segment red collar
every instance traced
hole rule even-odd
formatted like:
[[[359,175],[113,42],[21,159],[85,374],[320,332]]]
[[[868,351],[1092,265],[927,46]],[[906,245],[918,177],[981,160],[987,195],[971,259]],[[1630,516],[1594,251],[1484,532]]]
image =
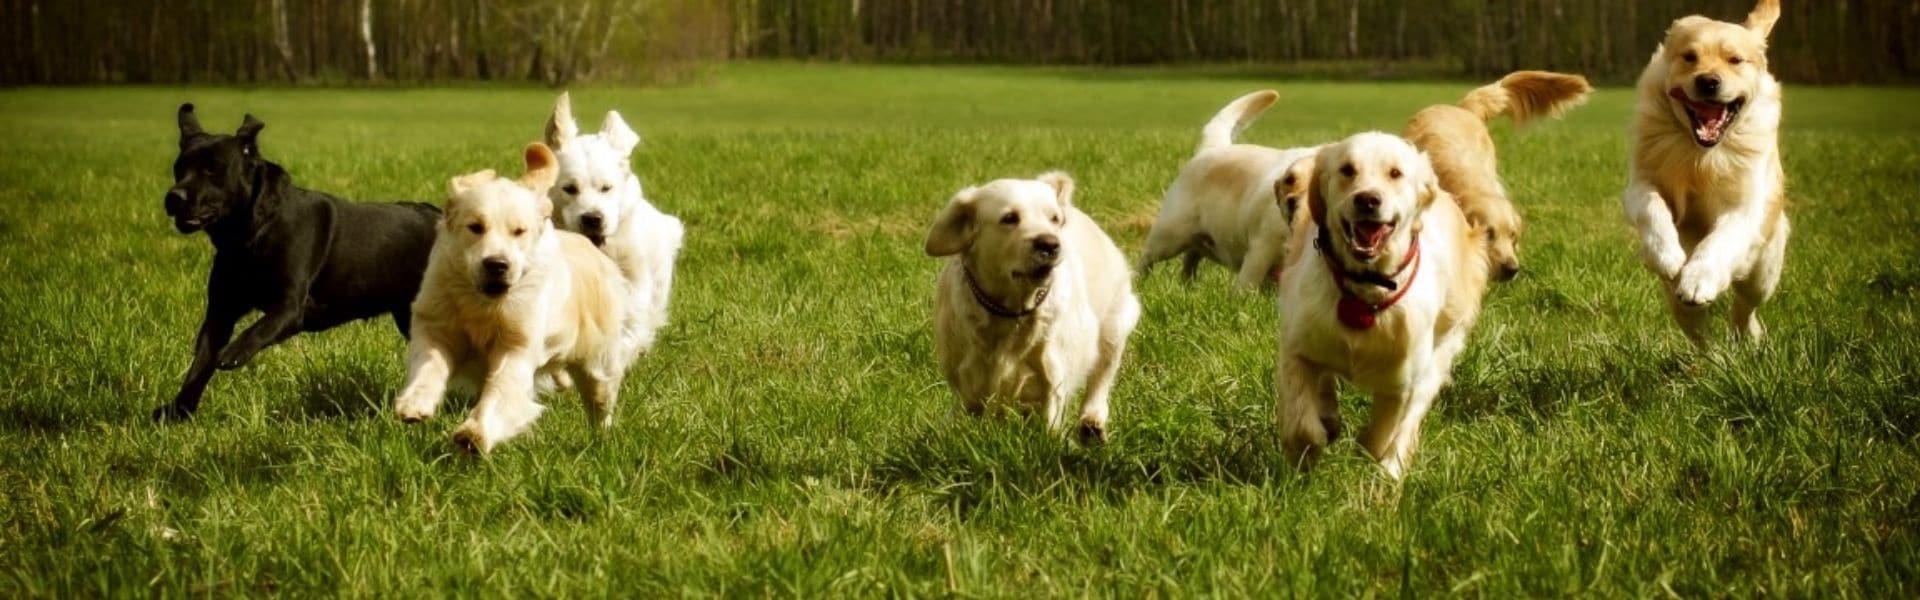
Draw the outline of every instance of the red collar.
[[[1347,328],[1355,330],[1368,330],[1375,326],[1377,315],[1391,308],[1410,291],[1419,272],[1420,260],[1419,236],[1417,232],[1409,249],[1408,255],[1394,273],[1385,277],[1386,287],[1394,292],[1378,304],[1370,304],[1351,293],[1346,284],[1353,275],[1346,272],[1338,263],[1323,235],[1319,241],[1320,251],[1334,279],[1341,296],[1337,306],[1337,317]],[[1404,284],[1394,283],[1401,271],[1409,273]],[[1379,283],[1366,282],[1375,285]]]

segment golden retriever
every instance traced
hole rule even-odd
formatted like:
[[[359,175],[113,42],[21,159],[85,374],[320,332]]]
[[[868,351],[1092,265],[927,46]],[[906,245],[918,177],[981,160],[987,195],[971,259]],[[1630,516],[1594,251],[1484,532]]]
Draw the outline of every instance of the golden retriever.
[[[1306,214],[1286,207],[1287,194],[1275,192],[1289,165],[1313,155],[1315,147],[1280,150],[1257,145],[1232,143],[1236,134],[1248,126],[1277,99],[1276,91],[1263,90],[1240,97],[1220,110],[1203,129],[1202,140],[1195,153],[1168,188],[1163,205],[1147,239],[1139,268],[1144,276],[1156,263],[1178,256],[1184,257],[1183,279],[1192,280],[1203,258],[1237,271],[1236,281],[1243,287],[1257,290],[1273,279],[1285,259],[1294,215]]]
[[[978,414],[993,406],[1028,413],[1041,408],[1051,431],[1066,433],[1068,401],[1085,387],[1077,432],[1083,441],[1104,441],[1110,418],[1108,400],[1129,337],[1141,313],[1123,253],[1092,220],[1072,204],[1074,181],[1064,173],[1050,172],[1031,180],[1001,179],[956,193],[934,221],[924,247],[929,256],[950,257],[938,278],[934,317],[935,350],[945,377],[968,412]]]
[[[1503,114],[1517,124],[1525,124],[1543,116],[1558,117],[1584,101],[1593,88],[1580,76],[1540,71],[1519,71],[1468,93],[1457,105],[1434,105],[1415,114],[1402,134],[1430,157],[1442,188],[1452,195],[1486,245],[1495,275],[1502,280],[1510,280],[1520,271],[1519,248],[1522,221],[1498,175],[1495,146],[1485,123]]]
[[[566,378],[577,384],[591,422],[603,429],[611,426],[619,386],[627,365],[621,341],[626,293],[618,267],[584,236],[554,228],[547,192],[557,175],[556,158],[546,145],[531,144],[524,155],[528,173],[518,181],[501,179],[491,169],[454,178],[444,216],[413,311],[407,382],[396,398],[396,412],[403,421],[416,422],[431,417],[441,402],[450,377],[479,385],[479,397],[469,417],[453,438],[461,449],[482,453],[525,430],[546,408],[537,402],[538,384]]]
[[[1462,211],[1441,187],[1427,157],[1405,139],[1373,131],[1322,148],[1315,159],[1308,204],[1312,224],[1297,235],[1312,240],[1284,272],[1280,281],[1281,330],[1275,386],[1283,446],[1289,457],[1307,467],[1340,432],[1336,384],[1341,378],[1368,390],[1374,399],[1370,422],[1359,441],[1392,479],[1404,477],[1418,444],[1421,421],[1443,387],[1477,317],[1489,274],[1485,245],[1474,239]]]
[[[1784,212],[1784,178],[1777,138],[1782,109],[1781,86],[1768,71],[1767,37],[1780,15],[1778,0],[1761,0],[1741,25],[1692,15],[1675,21],[1639,79],[1637,104],[1633,121],[1631,175],[1622,199],[1625,216],[1638,233],[1640,258],[1665,286],[1667,302],[1686,336],[1697,345],[1706,345],[1707,307],[1730,287],[1734,293],[1732,328],[1736,336],[1756,342],[1765,335],[1757,310],[1773,293],[1780,278],[1790,226]]]

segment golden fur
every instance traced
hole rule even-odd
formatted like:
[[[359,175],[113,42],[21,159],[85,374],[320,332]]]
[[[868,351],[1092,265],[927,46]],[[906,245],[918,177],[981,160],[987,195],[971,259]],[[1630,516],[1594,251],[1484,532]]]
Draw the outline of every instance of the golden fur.
[[[1109,421],[1108,399],[1129,337],[1141,313],[1123,253],[1091,219],[1072,205],[1073,180],[1063,173],[1051,172],[1032,180],[1003,179],[960,191],[948,202],[929,231],[925,252],[934,257],[950,257],[938,278],[934,316],[935,349],[944,375],[965,409],[977,414],[997,405],[1019,412],[1044,411],[1049,429],[1066,432],[1070,399],[1084,387],[1086,391],[1080,410],[1078,431],[1084,440],[1104,440]],[[1015,317],[993,314],[977,296],[973,286],[999,308],[1031,313]],[[1042,251],[1043,244],[1054,244],[1055,252]]]
[[[547,190],[555,178],[554,156],[546,146],[534,143],[525,154],[529,173],[519,181],[502,179],[489,170],[455,178],[421,291],[414,302],[407,382],[395,400],[397,416],[410,423],[430,418],[439,406],[450,378],[479,384],[479,397],[468,420],[455,433],[455,443],[470,451],[483,452],[526,429],[546,408],[537,403],[538,382],[567,378],[577,382],[590,419],[601,428],[609,427],[626,363],[621,336],[626,316],[624,285],[616,265],[582,236],[553,228]]]
[[[1557,117],[1585,100],[1592,88],[1583,77],[1542,71],[1519,71],[1468,93],[1457,105],[1434,105],[1414,114],[1403,135],[1430,157],[1442,188],[1453,196],[1485,244],[1496,275],[1508,280],[1520,271],[1519,242],[1523,221],[1510,200],[1498,174],[1495,146],[1485,123],[1502,113],[1521,125],[1542,117]]]
[[[1258,289],[1274,279],[1287,254],[1294,211],[1287,210],[1284,199],[1274,191],[1290,164],[1312,155],[1314,148],[1277,149],[1233,142],[1233,138],[1276,101],[1277,92],[1265,90],[1244,95],[1221,109],[1202,130],[1202,140],[1195,153],[1168,188],[1162,208],[1148,236],[1138,269],[1145,275],[1156,263],[1178,256],[1183,258],[1183,276],[1190,281],[1202,260],[1213,261],[1236,271],[1236,280],[1243,288]]]
[[[1286,453],[1306,466],[1340,433],[1336,384],[1342,379],[1368,390],[1373,396],[1372,420],[1361,436],[1361,444],[1393,479],[1404,476],[1418,443],[1420,423],[1443,385],[1477,318],[1488,275],[1485,247],[1473,238],[1463,213],[1438,183],[1427,158],[1404,139],[1381,133],[1365,133],[1323,148],[1314,160],[1309,192],[1310,222],[1295,237],[1326,239],[1320,244],[1300,243],[1298,255],[1282,275],[1280,353],[1275,374],[1278,418]],[[1351,329],[1338,318],[1336,308],[1344,293],[1328,263],[1331,259],[1349,273],[1378,273],[1406,290],[1396,304],[1376,314],[1377,323],[1370,329]],[[1345,291],[1376,307],[1392,294],[1385,286],[1349,279]],[[1361,221],[1393,224],[1368,247],[1353,233]],[[1417,237],[1420,248],[1418,270],[1402,269]],[[1362,198],[1378,199],[1378,209],[1363,208]]]
[[[1730,288],[1734,293],[1733,332],[1740,337],[1756,341],[1765,334],[1756,309],[1772,296],[1778,282],[1790,229],[1785,213],[1785,180],[1778,147],[1778,127],[1782,109],[1780,85],[1767,70],[1767,37],[1780,14],[1778,0],[1761,0],[1741,25],[1692,15],[1675,21],[1639,79],[1633,124],[1631,178],[1622,200],[1625,216],[1638,233],[1641,259],[1666,287],[1667,302],[1686,335],[1697,344],[1706,344],[1706,307]]]

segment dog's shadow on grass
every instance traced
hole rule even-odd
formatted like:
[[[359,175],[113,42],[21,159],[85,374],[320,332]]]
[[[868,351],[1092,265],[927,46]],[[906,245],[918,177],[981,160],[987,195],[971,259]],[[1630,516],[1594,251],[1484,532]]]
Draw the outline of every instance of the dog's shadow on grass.
[[[1118,499],[1140,490],[1169,485],[1208,482],[1256,486],[1296,480],[1303,475],[1286,460],[1273,425],[1257,415],[1214,414],[1210,426],[1164,419],[1129,423],[1104,444],[1085,445],[1048,434],[1038,423],[1016,419],[957,418],[929,424],[903,444],[884,450],[873,464],[871,485],[885,492],[906,486],[932,489],[960,509],[1056,492]]]
[[[302,376],[300,401],[296,409],[304,418],[323,420],[361,420],[383,416],[399,383],[391,379],[389,374],[365,364],[352,361],[345,361],[325,368],[308,369]]]

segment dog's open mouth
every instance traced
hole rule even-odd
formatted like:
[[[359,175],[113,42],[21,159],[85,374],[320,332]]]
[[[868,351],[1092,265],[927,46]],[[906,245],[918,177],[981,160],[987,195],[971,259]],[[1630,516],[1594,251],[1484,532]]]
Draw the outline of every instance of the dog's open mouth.
[[[1020,272],[1016,271],[1014,274],[1016,278],[1024,278],[1036,282],[1041,282],[1050,277],[1051,273],[1056,266],[1052,264],[1037,265],[1024,272]]]
[[[1364,260],[1372,260],[1380,254],[1396,226],[1392,223],[1362,220],[1350,222],[1348,226],[1348,238],[1351,246],[1350,250],[1354,257]]]
[[[1719,144],[1744,105],[1745,98],[1737,99],[1730,103],[1692,100],[1680,87],[1670,90],[1669,96],[1682,104],[1691,121],[1692,131],[1696,141],[1702,147],[1711,148]]]
[[[596,233],[583,234],[595,247],[603,247],[606,239],[605,235]]]
[[[510,289],[510,285],[504,281],[493,280],[489,280],[483,282],[480,286],[480,291],[484,294],[490,297],[498,297],[503,295]]]

